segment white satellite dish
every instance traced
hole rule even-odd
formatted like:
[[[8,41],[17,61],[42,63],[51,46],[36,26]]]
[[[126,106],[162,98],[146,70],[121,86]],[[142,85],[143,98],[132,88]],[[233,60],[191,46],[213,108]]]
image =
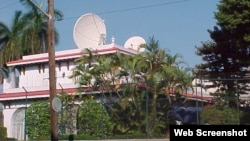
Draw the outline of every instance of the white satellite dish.
[[[139,36],[135,36],[130,38],[125,42],[124,47],[127,48],[135,50],[139,52],[143,52],[145,49],[146,48],[141,48],[140,45],[145,44],[146,44],[146,41],[144,40],[145,39]]]
[[[74,26],[73,35],[74,41],[78,48],[89,48],[91,47],[105,44],[106,31],[106,27],[103,20],[98,16],[92,13],[88,13],[83,15],[76,21],[76,22]]]

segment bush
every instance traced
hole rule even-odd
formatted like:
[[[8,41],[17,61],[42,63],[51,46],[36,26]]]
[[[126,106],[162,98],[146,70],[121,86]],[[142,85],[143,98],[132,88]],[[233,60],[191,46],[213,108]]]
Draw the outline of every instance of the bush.
[[[233,108],[227,107],[216,107],[216,105],[212,106],[208,106],[204,107],[204,108],[201,114],[201,121],[204,123],[208,123],[212,125],[217,125],[234,124],[238,124],[239,122],[239,115],[240,117],[238,110]]]
[[[81,105],[79,109],[78,118],[78,129],[79,129],[78,133],[81,134],[87,134],[91,136],[99,137],[101,138],[111,136],[112,131],[113,127],[113,124],[109,115],[104,106],[100,103],[98,103],[94,100],[85,100]]]
[[[0,127],[0,132],[1,130],[0,135],[0,139],[7,139],[7,129],[4,127]]]
[[[94,140],[99,138],[93,136],[84,134],[76,135],[70,134],[72,135],[61,135],[59,136],[59,140],[66,140],[70,141],[77,140],[84,140],[82,139],[90,140]]]
[[[146,133],[134,133],[132,134],[117,135],[114,135],[110,138],[115,139],[133,139],[131,138],[136,139],[146,139],[147,138]]]
[[[7,140],[5,141],[17,141],[17,139],[13,138],[7,138]]]

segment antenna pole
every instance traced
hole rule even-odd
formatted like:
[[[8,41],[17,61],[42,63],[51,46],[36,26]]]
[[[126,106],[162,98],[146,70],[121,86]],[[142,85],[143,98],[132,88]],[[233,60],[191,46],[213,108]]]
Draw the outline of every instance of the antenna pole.
[[[47,34],[48,38],[48,46],[49,64],[49,78],[50,96],[49,100],[50,104],[50,118],[51,136],[51,141],[58,141],[57,124],[57,115],[56,111],[52,108],[52,102],[56,95],[56,86],[55,67],[55,58],[54,39],[54,1],[52,0],[48,0],[48,30]]]

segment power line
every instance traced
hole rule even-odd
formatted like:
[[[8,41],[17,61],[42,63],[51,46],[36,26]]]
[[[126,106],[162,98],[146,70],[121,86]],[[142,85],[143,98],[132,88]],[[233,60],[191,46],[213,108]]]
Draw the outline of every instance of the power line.
[[[13,3],[12,3],[2,7],[0,7],[0,10],[10,7],[17,4],[18,3],[20,2],[15,2]]]
[[[175,1],[162,3],[150,5],[143,6],[130,8],[123,9],[117,10],[109,11],[98,13],[96,14],[101,15],[115,13],[125,12],[130,11],[144,9],[150,8],[163,6],[175,4],[180,3],[182,3],[187,2],[192,0],[178,0],[180,1]],[[10,7],[19,3],[20,2],[15,2],[13,3],[12,3],[2,7],[0,7],[0,10],[3,9]],[[58,20],[56,21],[60,21],[74,19],[78,18],[78,16],[76,17],[70,17]],[[7,2],[6,0],[5,2]]]
[[[0,0],[0,3],[3,4],[10,1],[11,0]]]
[[[129,8],[117,10],[109,11],[98,13],[96,14],[101,15],[115,13],[125,12],[130,11],[144,9],[150,8],[163,6],[176,4],[178,3],[182,3],[190,1],[193,1],[191,0],[177,0],[179,1],[175,1],[162,3],[149,5],[136,7]],[[20,2],[16,2],[12,3],[2,7],[0,7],[0,10],[10,7],[19,3]],[[80,18],[77,16],[73,17],[70,17],[57,20],[54,21],[63,21],[73,19]],[[6,0],[5,2],[7,2]]]
[[[178,1],[168,2],[157,4],[150,5],[137,7],[129,8],[118,10],[109,11],[98,13],[96,14],[101,15],[114,13],[125,12],[130,11],[143,9],[157,7],[169,5],[180,3],[182,3],[187,2],[192,0],[180,0]],[[66,18],[58,20],[59,21],[68,20],[77,18],[79,17],[69,17],[67,18]]]
[[[156,7],[168,5],[179,3],[187,2],[188,1],[192,1],[190,0],[181,0],[179,1],[169,2],[157,4],[144,6],[138,7],[130,8],[119,10],[110,11],[101,13],[99,13],[99,15],[112,13],[123,12],[135,10],[138,10],[143,9]]]

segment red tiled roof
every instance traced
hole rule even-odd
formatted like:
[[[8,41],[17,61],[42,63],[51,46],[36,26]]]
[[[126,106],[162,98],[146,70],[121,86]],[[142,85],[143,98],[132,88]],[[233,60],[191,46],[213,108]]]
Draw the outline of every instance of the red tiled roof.
[[[13,65],[18,64],[16,65],[22,64],[26,64],[31,63],[37,61],[45,62],[48,61],[48,56],[44,56],[46,57],[36,57],[29,59],[22,59],[11,61],[6,63],[8,67],[9,66]],[[114,51],[120,51],[126,53],[131,54],[131,51],[128,49],[114,46],[110,48],[97,49],[92,52],[95,53],[103,53],[112,51],[116,52]],[[68,53],[62,54],[61,55],[55,54],[55,60],[58,60],[63,59],[68,57],[72,59],[75,58],[76,58],[87,53],[83,52],[79,51],[81,52]]]
[[[25,96],[29,97],[40,96],[44,96],[49,95],[50,91],[48,90],[41,90],[39,91],[32,91],[26,92],[10,93],[6,93],[0,94],[0,101],[4,101],[9,99],[13,99],[21,97],[27,97]],[[63,92],[71,93],[76,92],[76,88],[67,88],[69,89],[64,89]],[[56,93],[58,93],[62,92],[62,89],[58,89],[57,88]]]
[[[199,96],[198,94],[198,96],[195,94],[186,93],[181,95],[183,96],[190,99],[195,99],[209,102],[213,102],[214,101],[214,97],[209,97]]]
[[[30,97],[42,96],[40,97],[44,96],[46,96],[44,97],[49,96],[49,90],[41,90],[39,91],[30,91],[26,93],[27,92],[10,93],[6,93],[0,94],[0,101],[5,101],[22,98],[27,96],[27,97],[31,98]],[[181,95],[189,99],[195,99],[209,102],[213,102],[214,100],[214,98],[212,97],[196,96],[195,94],[189,93],[185,93]],[[77,88],[67,88],[62,90],[64,91],[62,92],[71,93],[77,92]],[[57,94],[63,91],[61,90],[63,89],[57,89],[56,92]],[[91,90],[93,89],[87,89],[83,92],[89,92],[88,90],[92,91]],[[172,93],[170,94],[174,94],[176,93]]]

